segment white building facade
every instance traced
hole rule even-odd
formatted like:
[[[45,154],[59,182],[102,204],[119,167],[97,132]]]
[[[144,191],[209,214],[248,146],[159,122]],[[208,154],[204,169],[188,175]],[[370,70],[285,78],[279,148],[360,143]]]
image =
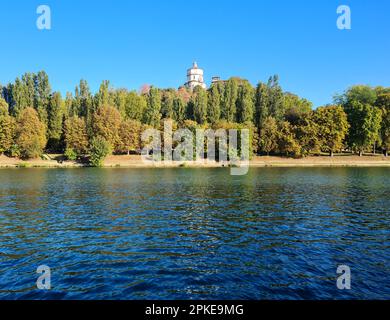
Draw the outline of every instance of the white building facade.
[[[192,91],[196,86],[200,86],[205,89],[207,88],[206,84],[204,81],[204,70],[199,68],[196,62],[194,62],[192,68],[188,69],[187,72],[187,81],[185,84],[186,87],[191,89]]]

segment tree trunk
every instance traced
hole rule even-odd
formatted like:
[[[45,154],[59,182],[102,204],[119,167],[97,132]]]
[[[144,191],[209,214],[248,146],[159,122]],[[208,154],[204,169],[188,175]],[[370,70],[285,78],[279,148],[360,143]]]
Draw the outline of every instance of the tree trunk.
[[[130,150],[128,148],[127,153],[128,157],[130,154]]]
[[[359,157],[362,157],[363,156],[363,152],[361,151],[359,151]]]
[[[332,151],[330,151],[330,157],[333,157],[334,156],[334,152]]]
[[[385,157],[388,157],[388,150],[385,150],[384,154],[385,152]]]

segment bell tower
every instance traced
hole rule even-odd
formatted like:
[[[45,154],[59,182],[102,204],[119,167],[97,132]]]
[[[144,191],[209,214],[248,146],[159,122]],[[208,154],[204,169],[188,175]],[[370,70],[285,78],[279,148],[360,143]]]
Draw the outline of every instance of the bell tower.
[[[191,89],[193,90],[196,86],[200,86],[205,89],[206,89],[206,85],[204,81],[204,71],[198,67],[197,62],[194,62],[192,68],[188,69],[187,72],[187,81],[185,84],[186,87]]]

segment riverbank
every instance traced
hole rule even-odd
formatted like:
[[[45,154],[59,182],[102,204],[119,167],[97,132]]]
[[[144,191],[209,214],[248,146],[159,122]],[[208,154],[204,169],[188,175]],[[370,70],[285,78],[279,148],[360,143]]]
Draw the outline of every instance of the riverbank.
[[[258,156],[253,158],[250,162],[250,167],[390,167],[390,157],[387,158],[381,155],[359,156],[342,155],[333,157],[322,156],[310,157],[299,159],[269,156]],[[183,162],[159,163],[144,163],[139,155],[114,155],[106,158],[102,167],[146,168],[155,167],[183,167],[206,168],[213,168],[227,166],[227,163],[213,162],[191,162],[181,163]],[[32,167],[55,168],[77,168],[84,167],[87,165],[73,161],[60,161],[55,160],[57,155],[50,155],[47,160],[37,159],[32,159],[26,161],[14,158],[10,158],[5,156],[0,156],[0,168],[28,168]]]

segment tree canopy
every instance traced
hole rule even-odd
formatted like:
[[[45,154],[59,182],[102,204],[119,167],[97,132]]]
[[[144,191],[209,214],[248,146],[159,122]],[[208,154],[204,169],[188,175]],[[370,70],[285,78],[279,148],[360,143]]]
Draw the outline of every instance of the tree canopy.
[[[43,71],[36,73],[27,73],[0,88],[0,153],[28,158],[38,157],[44,152],[64,152],[72,158],[91,155],[92,149],[126,154],[141,149],[140,135],[144,128],[161,128],[162,119],[173,119],[175,127],[204,128],[249,128],[251,133],[251,147],[254,153],[277,154],[296,156],[303,156],[325,152],[331,155],[342,150],[350,150],[360,154],[380,149],[387,154],[390,149],[390,88],[359,85],[349,88],[342,94],[335,97],[334,104],[313,109],[312,102],[293,93],[283,91],[277,75],[270,77],[266,83],[259,82],[255,87],[247,80],[236,77],[213,83],[208,90],[197,86],[193,91],[184,87],[163,89],[145,85],[139,92],[112,88],[109,81],[103,81],[96,93],[91,93],[87,80],[81,79],[73,93],[69,92],[63,98],[61,93],[52,91],[48,75]]]

